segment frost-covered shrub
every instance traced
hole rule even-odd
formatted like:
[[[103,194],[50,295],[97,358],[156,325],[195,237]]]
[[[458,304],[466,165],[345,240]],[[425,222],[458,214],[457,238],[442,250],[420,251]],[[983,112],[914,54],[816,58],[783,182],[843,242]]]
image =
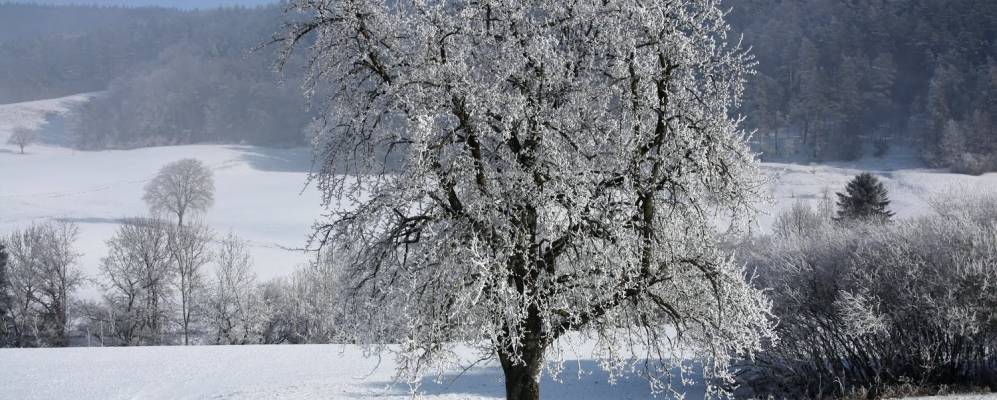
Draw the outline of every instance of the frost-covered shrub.
[[[748,258],[760,277],[755,283],[772,289],[773,311],[778,318],[779,340],[758,357],[755,367],[742,377],[758,392],[794,398],[837,396],[864,393],[875,398],[898,386],[911,385],[929,390],[946,386],[997,388],[997,224],[992,213],[979,212],[986,206],[969,206],[958,209],[949,209],[937,215],[885,225],[822,224],[818,232],[807,235],[780,235],[759,240]]]
[[[262,302],[263,306],[255,317],[261,321],[259,333],[261,342],[270,344],[275,343],[327,343],[339,341],[338,333],[344,321],[341,314],[336,308],[336,296],[338,292],[334,278],[329,269],[321,265],[315,266],[309,265],[298,269],[288,277],[274,279],[260,286]]]
[[[827,216],[822,214],[802,201],[798,201],[789,209],[779,214],[776,218],[773,224],[773,230],[775,235],[785,238],[792,237],[804,237],[819,233],[828,220]]]

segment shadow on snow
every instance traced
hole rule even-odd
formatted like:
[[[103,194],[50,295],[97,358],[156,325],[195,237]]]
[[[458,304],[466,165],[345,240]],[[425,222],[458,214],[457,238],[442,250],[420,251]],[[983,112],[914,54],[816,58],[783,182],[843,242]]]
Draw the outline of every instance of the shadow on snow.
[[[611,383],[609,374],[601,368],[596,360],[587,359],[583,360],[566,360],[563,365],[563,370],[557,379],[545,373],[541,379],[541,399],[570,399],[574,400],[599,399],[670,399],[675,397],[667,393],[652,394],[648,383],[644,378],[630,374],[616,378],[615,382]],[[456,372],[446,374],[439,378],[431,376],[422,379],[417,390],[420,396],[453,398],[470,397],[505,398],[504,379],[501,368],[493,361],[486,365],[476,366],[462,373]],[[384,390],[381,396],[402,396],[410,393],[410,387],[403,383],[383,382],[368,382],[368,387],[375,391]],[[685,400],[703,399],[704,392],[699,375],[695,385],[682,389],[680,379],[676,378],[672,381],[678,392],[685,392]]]

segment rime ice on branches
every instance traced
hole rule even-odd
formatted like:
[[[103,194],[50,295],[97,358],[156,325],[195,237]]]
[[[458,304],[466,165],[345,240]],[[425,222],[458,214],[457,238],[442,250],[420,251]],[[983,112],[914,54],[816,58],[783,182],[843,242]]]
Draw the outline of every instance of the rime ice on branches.
[[[310,93],[331,93],[328,112],[315,131],[316,171],[313,178],[329,205],[346,204],[318,225],[314,240],[338,263],[343,308],[356,318],[348,328],[356,339],[378,343],[400,339],[402,373],[412,378],[426,369],[443,368],[454,360],[449,341],[471,341],[501,360],[509,399],[539,398],[538,375],[547,367],[556,373],[561,337],[598,338],[598,354],[613,374],[639,368],[657,389],[670,389],[670,372],[684,354],[702,357],[710,383],[729,381],[730,360],[753,352],[771,333],[767,299],[747,282],[744,270],[717,246],[716,216],[750,218],[761,184],[739,120],[731,116],[753,62],[744,50],[731,43],[718,1],[637,2],[300,0],[294,3],[292,22],[277,40],[285,42],[285,55],[302,45],[311,47]]]

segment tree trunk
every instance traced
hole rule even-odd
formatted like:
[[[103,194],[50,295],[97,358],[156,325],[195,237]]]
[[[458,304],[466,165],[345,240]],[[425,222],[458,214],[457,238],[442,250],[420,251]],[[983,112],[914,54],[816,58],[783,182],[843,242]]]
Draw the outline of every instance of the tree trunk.
[[[502,351],[499,352],[500,361],[504,372],[507,400],[539,400],[540,396],[540,390],[539,377],[542,364],[543,350],[534,345],[527,345],[521,350],[522,356],[522,362],[517,363]]]

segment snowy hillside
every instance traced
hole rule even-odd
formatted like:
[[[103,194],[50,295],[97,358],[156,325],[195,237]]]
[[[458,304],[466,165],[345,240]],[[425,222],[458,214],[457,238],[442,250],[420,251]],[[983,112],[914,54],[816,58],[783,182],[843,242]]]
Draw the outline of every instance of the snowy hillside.
[[[257,271],[262,279],[285,274],[309,259],[305,253],[286,249],[303,247],[312,224],[321,214],[320,197],[316,190],[305,185],[310,163],[309,149],[277,149],[248,146],[212,145],[173,146],[119,151],[82,152],[53,144],[29,146],[25,155],[18,154],[13,146],[0,145],[0,171],[4,171],[4,182],[0,200],[0,233],[43,219],[61,219],[77,222],[81,228],[79,250],[84,254],[80,265],[87,274],[96,274],[99,261],[105,254],[105,242],[113,233],[120,218],[143,215],[146,211],[141,198],[143,185],[166,163],[193,156],[214,169],[217,192],[215,206],[206,214],[206,222],[222,234],[231,231],[250,241]],[[976,191],[997,189],[997,173],[976,177],[918,168],[911,157],[895,157],[888,159],[815,166],[766,162],[761,168],[769,179],[772,203],[764,206],[758,218],[757,231],[768,232],[776,212],[800,200],[817,203],[826,189],[831,196],[859,171],[869,170],[881,176],[892,197],[892,208],[900,218],[931,212],[925,200],[937,192],[957,188]],[[5,143],[8,133],[17,126],[46,131],[46,120],[57,120],[75,105],[92,95],[84,94],[57,99],[4,105],[0,105],[0,143]],[[96,289],[90,287],[84,294],[96,295]]]
[[[44,135],[48,143],[29,146],[23,156],[10,145],[0,145],[0,169],[4,179],[0,195],[0,234],[40,220],[53,219],[77,222],[82,229],[77,248],[82,254],[81,269],[96,279],[99,261],[106,253],[105,241],[113,234],[121,218],[145,214],[142,187],[162,165],[183,158],[198,158],[215,171],[215,204],[204,219],[220,233],[233,232],[250,241],[256,271],[263,279],[286,274],[309,259],[306,253],[289,249],[303,246],[313,221],[322,214],[319,192],[305,185],[310,166],[308,149],[275,149],[249,146],[201,145],[147,148],[123,151],[80,152],[66,147]],[[0,375],[0,399],[176,399],[211,398],[224,399],[411,398],[406,384],[391,384],[395,364],[390,354],[382,359],[365,357],[361,348],[347,345],[305,345],[297,346],[86,348],[0,350],[4,373]],[[763,164],[762,169],[768,177],[773,202],[763,209],[756,229],[768,232],[775,214],[799,200],[817,203],[826,190],[832,195],[859,171],[871,171],[882,177],[893,198],[892,209],[902,218],[931,212],[925,199],[952,188],[982,192],[997,188],[997,173],[975,177],[919,168],[909,157],[831,165]],[[647,384],[634,377],[612,386],[589,355],[580,350],[566,365],[563,384],[546,377],[543,384],[544,399],[636,399],[649,397]],[[428,376],[421,385],[428,398],[449,399],[502,398],[501,369],[493,362],[476,366],[463,373],[454,370],[438,383]],[[0,106],[0,144],[14,128],[53,130],[45,121],[57,121],[76,103],[87,100],[88,94],[57,99]],[[98,289],[92,286],[85,289],[81,296],[98,296]],[[701,389],[693,387],[688,398],[697,398]],[[468,360],[474,355],[468,350],[462,352]]]
[[[94,94],[79,94],[60,98],[35,101],[12,104],[6,104],[0,105],[0,143],[5,143],[13,129],[20,128],[38,130],[42,129],[50,118],[65,115],[73,106],[89,99]]]
[[[846,183],[861,172],[871,172],[879,177],[888,190],[891,201],[890,208],[900,218],[914,217],[927,214],[932,212],[929,201],[940,194],[949,193],[985,193],[997,191],[997,172],[976,176],[949,173],[945,171],[922,168],[912,155],[904,155],[883,159],[867,159],[854,162],[843,162],[824,165],[810,165],[775,163],[762,163],[762,170],[768,178],[769,189],[772,202],[763,208],[758,216],[758,229],[762,232],[769,232],[777,212],[789,208],[798,200],[817,206],[826,194],[832,201],[836,201],[835,192],[842,191]]]
[[[283,346],[251,346],[142,347],[124,348],[0,349],[6,373],[0,375],[0,398],[28,400],[69,399],[96,400],[139,399],[148,400],[171,399],[283,399],[295,400],[318,399],[411,399],[409,385],[393,382],[394,363],[390,356],[367,358],[357,346],[341,345],[305,345]],[[543,398],[584,400],[609,399],[645,399],[650,397],[647,384],[639,379],[622,380],[613,385],[607,383],[608,377],[589,359],[566,361],[562,385],[547,376],[542,382]],[[489,399],[504,398],[501,368],[495,363],[479,365],[464,372],[456,371],[445,375],[437,382],[435,377],[425,377],[420,384],[425,399]],[[689,394],[692,399],[703,396],[697,392]]]
[[[285,274],[309,259],[305,253],[284,249],[303,247],[312,223],[321,211],[318,192],[304,187],[310,158],[308,149],[274,149],[244,146],[203,145],[149,148],[123,151],[82,152],[51,144],[30,145],[24,155],[18,154],[14,146],[0,145],[0,166],[4,179],[0,200],[0,232],[6,232],[38,220],[57,219],[77,222],[81,229],[78,250],[82,253],[81,268],[93,277],[97,274],[99,261],[106,253],[104,242],[112,235],[120,218],[146,215],[146,207],[141,198],[144,184],[165,164],[184,158],[199,158],[215,171],[215,206],[205,216],[206,222],[220,233],[234,232],[250,242],[257,272],[262,279]],[[6,105],[0,105],[0,143],[6,143],[6,137],[13,128],[22,127],[45,130],[45,117],[56,119],[75,103],[85,99],[85,95],[52,100]],[[95,288],[89,288],[83,295],[96,294]]]

